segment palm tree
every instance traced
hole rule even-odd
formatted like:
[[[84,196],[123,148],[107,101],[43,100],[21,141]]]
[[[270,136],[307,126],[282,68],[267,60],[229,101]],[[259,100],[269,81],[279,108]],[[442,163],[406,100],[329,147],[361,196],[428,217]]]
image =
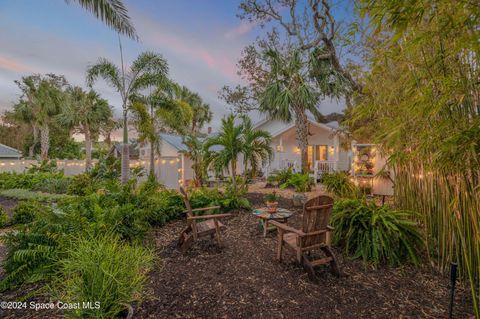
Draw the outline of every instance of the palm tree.
[[[126,7],[121,0],[65,0],[68,4],[72,1],[76,2],[85,9],[93,14],[107,25],[118,32],[136,40],[138,38],[134,28],[130,21]]]
[[[106,99],[103,99],[93,90],[87,93],[81,88],[77,86],[68,89],[67,92],[69,95],[69,101],[58,117],[60,123],[68,127],[72,128],[74,132],[84,134],[86,160],[85,165],[87,170],[91,169],[92,155],[92,141],[97,139],[100,131],[100,127],[108,123],[112,117],[112,111]]]
[[[317,116],[321,116],[316,106],[319,96],[316,92],[314,85],[310,80],[309,70],[302,61],[298,51],[294,51],[290,54],[286,56],[282,56],[278,51],[270,50],[265,53],[270,69],[265,90],[260,95],[260,111],[266,113],[272,118],[287,122],[294,120],[295,124],[297,142],[301,152],[302,172],[308,171],[307,155],[308,139],[308,125],[306,112],[309,111]]]
[[[243,130],[242,134],[243,138],[243,148],[242,152],[243,156],[245,181],[247,180],[247,175],[248,167],[250,164],[251,172],[251,178],[255,177],[260,165],[264,166],[266,163],[271,161],[273,153],[271,146],[271,136],[269,132],[262,130],[256,130],[253,128],[252,121],[247,116],[243,116]]]
[[[91,87],[98,77],[102,77],[106,82],[120,93],[122,101],[123,119],[122,169],[121,179],[123,184],[129,181],[129,174],[128,116],[129,102],[131,97],[146,88],[164,83],[168,75],[168,65],[165,59],[161,55],[150,52],[144,52],[138,56],[131,66],[126,72],[123,63],[120,68],[106,59],[100,58],[97,63],[87,69],[87,84]]]
[[[208,139],[205,144],[205,150],[210,151],[211,146],[220,146],[221,150],[212,153],[209,159],[209,163],[216,171],[220,171],[224,169],[229,169],[233,188],[236,192],[237,186],[236,180],[238,157],[243,151],[243,140],[242,138],[243,128],[242,124],[236,126],[234,114],[222,119],[222,125],[219,134]]]
[[[194,93],[186,87],[177,85],[175,91],[177,98],[187,103],[191,106],[193,113],[190,129],[191,134],[197,134],[202,128],[205,124],[211,121],[213,115],[208,104],[204,103],[202,99],[198,93]]]
[[[174,84],[166,78],[163,83],[157,86],[154,91],[147,95],[133,96],[132,101],[131,108],[134,115],[134,124],[139,134],[139,142],[148,142],[150,145],[150,175],[154,175],[154,163],[156,154],[160,155],[160,149],[161,139],[159,133],[167,131],[174,131],[182,135],[186,130],[186,124],[191,120],[191,110],[188,105],[184,105],[179,101],[175,99],[174,88]],[[183,109],[187,107],[186,111]]]
[[[15,104],[12,112],[6,112],[6,116],[15,121],[27,124],[31,129],[33,137],[33,140],[29,147],[28,152],[30,158],[34,158],[34,152],[35,148],[38,143],[38,139],[39,131],[38,127],[35,121],[35,117],[29,104],[22,100],[16,104]]]
[[[206,176],[206,162],[207,156],[204,144],[201,139],[194,135],[188,135],[184,137],[183,142],[187,147],[188,151],[184,154],[193,162],[192,167],[194,174],[194,186],[198,187],[202,186],[204,180]]]
[[[24,108],[19,112],[24,114],[26,120],[32,123],[33,132],[35,141],[36,130],[40,130],[41,160],[48,160],[48,154],[50,143],[50,127],[55,120],[55,116],[60,112],[62,103],[65,95],[62,89],[68,84],[63,76],[59,76],[52,74],[47,74],[46,76],[34,75],[22,77],[21,81],[15,81],[22,92],[21,100],[19,104],[19,108]]]

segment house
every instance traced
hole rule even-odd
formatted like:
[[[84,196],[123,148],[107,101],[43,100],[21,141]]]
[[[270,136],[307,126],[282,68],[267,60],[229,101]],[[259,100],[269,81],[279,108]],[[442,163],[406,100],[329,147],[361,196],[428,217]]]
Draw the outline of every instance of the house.
[[[308,118],[309,132],[308,161],[312,176],[319,178],[322,173],[340,170],[350,170],[351,151],[343,149],[341,145],[344,140],[342,134],[338,132],[339,124],[335,122],[324,124],[316,122],[313,118]],[[186,185],[193,177],[192,162],[186,154],[187,148],[180,135],[161,133],[160,157],[156,159],[156,173],[161,183],[170,188],[177,188],[181,184]],[[263,168],[264,175],[269,175],[273,171],[290,167],[295,171],[300,171],[300,151],[297,143],[294,123],[287,123],[276,120],[264,120],[256,123],[255,128],[268,131],[272,136],[272,147],[274,154],[272,162]],[[147,143],[139,147],[139,160],[148,162],[150,157],[150,145]],[[238,173],[242,173],[242,158],[239,158]]]
[[[314,177],[319,178],[322,173],[336,171],[346,171],[350,170],[351,164],[351,151],[349,146],[347,150],[341,146],[347,143],[345,139],[340,131],[338,122],[323,123],[319,123],[312,118],[308,116],[308,155],[307,159],[309,168]],[[271,163],[263,168],[264,175],[269,175],[272,171],[285,169],[290,167],[295,171],[300,171],[301,167],[301,159],[300,150],[297,143],[295,126],[294,122],[288,123],[277,120],[266,119],[254,125],[255,129],[268,131],[272,137],[272,148],[274,152],[274,157]]]
[[[22,157],[22,153],[18,150],[3,144],[0,144],[0,159],[18,159]]]

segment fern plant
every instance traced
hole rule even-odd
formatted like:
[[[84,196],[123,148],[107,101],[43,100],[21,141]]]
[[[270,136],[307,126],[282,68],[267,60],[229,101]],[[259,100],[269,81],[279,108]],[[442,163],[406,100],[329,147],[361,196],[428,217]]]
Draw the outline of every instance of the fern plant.
[[[348,174],[344,172],[335,172],[331,173],[326,173],[322,175],[320,181],[326,188],[327,192],[331,193],[338,197],[343,198],[353,198],[358,195],[359,191],[355,184],[351,181]]]
[[[378,207],[375,203],[356,199],[346,199],[338,201],[334,204],[333,213],[331,222],[335,229],[333,238],[335,243],[343,246],[346,252],[353,254],[353,259],[360,258],[365,262],[369,262],[376,266],[381,263],[386,263],[392,266],[398,265],[404,262],[410,262],[417,265],[419,261],[419,253],[423,243],[423,240],[415,222],[411,220],[413,212],[407,211],[393,210],[385,206]]]
[[[280,185],[280,188],[284,189],[285,188],[292,187],[296,190],[294,191],[302,193],[311,191],[312,188],[315,184],[313,178],[310,177],[308,173],[295,173],[297,174],[292,174],[284,183]]]

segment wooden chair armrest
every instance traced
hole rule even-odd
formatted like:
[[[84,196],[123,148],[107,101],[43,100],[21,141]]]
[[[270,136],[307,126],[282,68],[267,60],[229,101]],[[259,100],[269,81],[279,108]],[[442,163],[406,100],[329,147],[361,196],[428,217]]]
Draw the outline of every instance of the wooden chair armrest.
[[[327,225],[327,230],[332,231],[335,229],[335,228],[329,225]]]
[[[205,219],[213,219],[227,217],[231,216],[233,215],[229,213],[227,214],[221,214],[205,215],[195,216],[187,217],[188,220]]]
[[[200,208],[192,209],[192,212],[202,211],[206,211],[216,209],[222,208],[219,206],[213,206],[211,207]],[[187,210],[185,211],[183,212],[186,213],[189,211]]]
[[[312,232],[304,233],[305,236],[319,235],[325,233],[329,232],[330,231],[326,229],[324,230],[314,231]]]
[[[278,221],[271,220],[271,222],[269,219],[268,224],[269,224],[273,225],[287,232],[292,232],[300,236],[304,236],[306,234],[302,231],[286,225],[286,224],[278,222]]]

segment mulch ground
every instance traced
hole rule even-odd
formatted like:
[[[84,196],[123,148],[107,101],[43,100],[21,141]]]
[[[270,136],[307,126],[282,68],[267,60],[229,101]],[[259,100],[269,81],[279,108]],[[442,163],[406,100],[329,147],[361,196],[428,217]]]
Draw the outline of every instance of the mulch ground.
[[[228,228],[223,234],[224,247],[219,247],[216,242],[208,239],[200,240],[184,255],[176,249],[176,241],[181,230],[185,225],[185,220],[178,220],[151,231],[149,241],[154,245],[158,259],[155,267],[149,275],[142,303],[134,305],[134,318],[446,318],[448,303],[448,279],[427,268],[418,269],[408,266],[393,269],[389,268],[372,269],[364,267],[361,262],[351,260],[336,251],[342,270],[347,275],[341,278],[334,277],[325,266],[317,270],[318,284],[310,282],[302,268],[296,264],[293,254],[287,252],[285,260],[280,264],[275,259],[276,235],[271,232],[267,238],[262,237],[257,218],[247,212],[240,212],[224,221]],[[473,318],[470,291],[458,284],[456,293],[454,318]],[[31,310],[0,313],[1,318],[62,318],[62,313],[43,310],[36,312]],[[0,299],[13,301],[37,287],[26,286],[18,291],[5,293]],[[263,206],[263,194],[251,193],[247,195],[255,207]],[[301,221],[301,210],[295,209],[296,214],[289,220],[289,225],[298,226]],[[279,206],[293,209],[291,199],[281,199]],[[47,297],[39,296],[26,300],[47,301]]]
[[[316,272],[320,282],[316,284],[309,281],[305,272],[295,261],[293,254],[287,254],[283,263],[278,263],[275,259],[276,236],[272,233],[266,238],[262,237],[257,218],[246,211],[224,221],[228,228],[224,233],[224,247],[218,247],[214,241],[207,239],[198,242],[183,256],[176,248],[176,239],[186,221],[177,221],[156,230],[152,233],[159,256],[156,270],[150,275],[145,298],[142,304],[136,306],[135,316],[141,318],[447,318],[449,280],[440,276],[429,269],[418,269],[407,266],[393,269],[387,268],[375,269],[365,268],[361,262],[350,260],[337,251],[337,257],[346,276],[341,278],[334,277],[325,266]],[[473,317],[469,290],[459,286],[456,293],[455,318]],[[247,196],[256,207],[263,206],[263,194],[251,193]],[[301,210],[296,210],[296,215],[289,220],[290,225],[299,225],[301,220]],[[291,200],[280,200],[279,207],[291,208]]]

